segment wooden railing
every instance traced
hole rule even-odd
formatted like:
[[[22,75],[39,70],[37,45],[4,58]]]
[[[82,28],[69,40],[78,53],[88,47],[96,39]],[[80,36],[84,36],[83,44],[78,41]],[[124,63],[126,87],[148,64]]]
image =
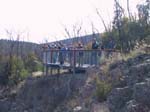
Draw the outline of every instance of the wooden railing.
[[[94,50],[79,50],[75,49],[71,50],[66,50],[50,49],[46,49],[44,50],[43,51],[43,63],[45,67],[48,67],[48,65],[53,65],[51,64],[59,65],[59,67],[64,66],[69,66],[67,67],[72,68],[74,69],[78,67],[82,68],[90,66],[96,66],[100,64],[103,60],[104,59],[113,57],[116,53],[116,56],[119,52],[119,51],[112,49],[108,49],[100,50],[102,49]]]

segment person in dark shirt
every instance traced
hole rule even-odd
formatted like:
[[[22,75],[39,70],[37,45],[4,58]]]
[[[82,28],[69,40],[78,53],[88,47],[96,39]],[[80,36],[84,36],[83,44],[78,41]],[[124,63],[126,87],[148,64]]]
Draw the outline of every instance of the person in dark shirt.
[[[74,61],[73,53],[74,47],[71,43],[68,47],[68,60],[70,64],[70,66],[73,66],[73,61],[74,63],[73,59]]]
[[[78,62],[79,66],[83,65],[83,51],[81,50],[84,50],[83,46],[81,42],[79,42],[77,48],[77,50],[80,50],[77,52],[78,58]]]
[[[98,49],[99,45],[99,44],[96,39],[97,38],[94,38],[92,44],[92,49]]]
[[[61,66],[62,64],[63,66],[64,62],[63,49],[64,47],[62,43],[59,43],[58,50],[59,48],[59,60]]]
[[[97,65],[98,63],[97,57],[98,53],[96,50],[99,48],[99,44],[97,40],[95,39],[97,38],[94,38],[92,44],[92,51],[93,49],[91,56],[91,65]]]
[[[107,54],[107,58],[112,58],[112,53],[113,55],[112,49],[113,51],[115,47],[115,43],[113,39],[111,38],[110,38],[107,46],[108,50]]]

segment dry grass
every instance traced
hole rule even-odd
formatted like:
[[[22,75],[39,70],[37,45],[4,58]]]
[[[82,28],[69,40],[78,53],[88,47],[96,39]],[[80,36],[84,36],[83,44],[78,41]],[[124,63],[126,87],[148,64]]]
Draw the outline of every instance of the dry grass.
[[[35,72],[33,72],[32,75],[34,77],[39,77],[43,75],[43,72],[39,71]]]

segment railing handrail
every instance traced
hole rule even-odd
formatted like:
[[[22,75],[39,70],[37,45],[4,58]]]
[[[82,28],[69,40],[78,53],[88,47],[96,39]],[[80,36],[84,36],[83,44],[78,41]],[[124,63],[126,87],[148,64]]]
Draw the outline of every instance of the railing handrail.
[[[65,49],[67,50],[63,49],[59,50],[61,49],[46,49],[42,51],[45,52],[53,52],[66,51],[84,51],[82,52],[86,51],[85,52],[98,51],[105,51],[108,52],[106,51],[116,52],[120,52],[120,50],[112,49]]]

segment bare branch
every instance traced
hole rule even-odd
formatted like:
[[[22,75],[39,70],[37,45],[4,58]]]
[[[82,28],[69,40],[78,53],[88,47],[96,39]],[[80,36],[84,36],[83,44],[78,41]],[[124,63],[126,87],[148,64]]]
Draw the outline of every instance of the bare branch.
[[[75,37],[76,37],[78,42],[79,39],[77,39],[81,36],[82,26],[82,21],[79,25],[79,23],[77,23],[73,25],[72,26],[70,30],[64,25],[62,23],[62,25],[67,36],[68,37],[70,37],[68,38],[72,40],[72,45],[75,41]],[[74,37],[74,39],[72,39],[70,38]]]
[[[7,29],[5,29],[6,33],[7,36],[8,34],[9,40],[13,41],[14,40],[13,36],[13,32]]]
[[[120,9],[124,16],[125,16],[125,13],[123,12],[125,12],[121,5],[120,4],[117,0],[115,0],[115,2],[118,8]]]
[[[100,14],[100,13],[96,7],[96,12],[99,17],[101,20],[104,26],[106,33],[108,30],[104,21],[104,20]]]
[[[65,27],[65,29],[64,29],[68,37],[71,38],[71,34],[70,34],[68,29]]]
[[[130,12],[129,1],[130,0],[127,0],[127,9],[130,21],[131,21],[131,18],[132,16]]]
[[[92,32],[93,33],[97,33],[95,32],[99,33],[99,31],[96,27],[95,29],[93,22],[91,20]]]
[[[69,38],[70,40],[71,36],[71,35],[68,29],[65,25],[61,23],[61,25],[63,28],[65,33],[65,37]]]

